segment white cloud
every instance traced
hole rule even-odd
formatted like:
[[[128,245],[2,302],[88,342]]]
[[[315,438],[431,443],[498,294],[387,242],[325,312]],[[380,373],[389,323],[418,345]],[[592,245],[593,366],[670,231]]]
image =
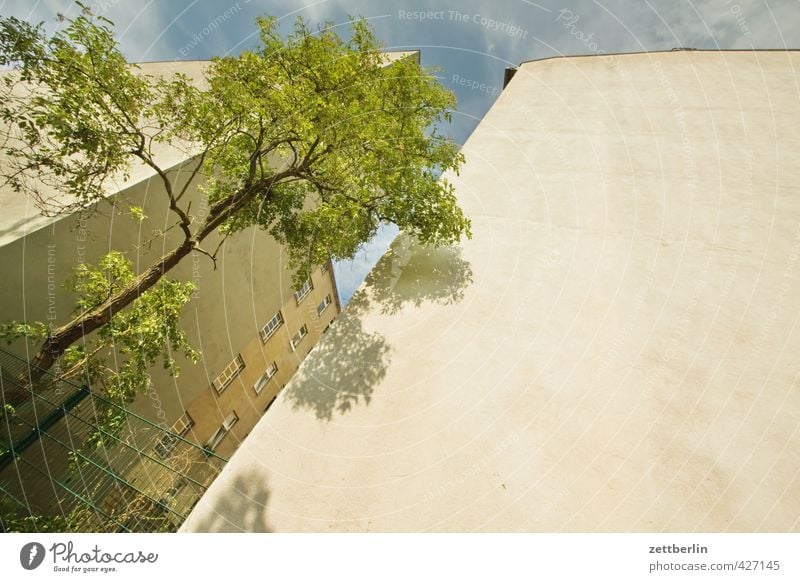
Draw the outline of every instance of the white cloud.
[[[601,10],[611,19],[618,20],[619,25],[639,46],[639,50],[654,50],[680,46],[696,48],[779,48],[800,46],[800,22],[797,17],[798,4],[790,0],[779,0],[767,2],[763,0],[651,0],[640,3],[633,3],[620,0],[612,0],[602,3]],[[777,16],[773,21],[770,11]]]

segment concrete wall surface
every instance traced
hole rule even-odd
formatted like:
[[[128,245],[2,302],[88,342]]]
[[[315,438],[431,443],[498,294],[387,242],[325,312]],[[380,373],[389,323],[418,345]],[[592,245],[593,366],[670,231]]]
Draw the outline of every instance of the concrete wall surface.
[[[614,56],[563,58],[524,63],[464,147],[467,164],[454,182],[460,201],[473,222],[474,238],[456,249],[425,249],[400,236],[183,525],[192,531],[800,531],[800,329],[800,168],[800,52],[677,52]]]

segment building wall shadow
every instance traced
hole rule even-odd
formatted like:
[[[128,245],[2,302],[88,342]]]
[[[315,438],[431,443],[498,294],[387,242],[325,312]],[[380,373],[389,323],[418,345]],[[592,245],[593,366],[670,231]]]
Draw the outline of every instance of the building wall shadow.
[[[270,495],[261,475],[249,475],[245,474],[237,476],[231,488],[227,489],[224,496],[219,496],[215,502],[213,510],[207,510],[198,515],[197,519],[192,521],[190,531],[196,532],[219,533],[272,533],[266,519],[267,505]]]
[[[365,287],[369,290],[372,301],[378,305],[382,313],[397,313],[407,304],[418,307],[426,303],[445,305],[457,303],[463,299],[465,289],[473,282],[473,273],[469,262],[462,258],[460,246],[431,247],[422,245],[412,237],[401,234],[367,277]]]
[[[332,419],[335,412],[345,413],[358,404],[369,405],[375,386],[384,378],[390,359],[390,347],[380,333],[366,333],[356,310],[351,311],[348,305],[348,312],[342,314],[323,340],[315,347],[312,356],[308,358],[286,390],[285,396],[295,409],[313,410],[318,419],[328,421]]]
[[[444,247],[436,248],[423,246],[410,236],[401,234],[378,263],[324,339],[320,342],[288,388],[285,396],[294,408],[312,410],[318,419],[330,421],[335,413],[345,414],[358,404],[370,405],[375,387],[384,379],[391,357],[391,346],[380,333],[365,331],[363,321],[365,314],[374,310],[384,314],[397,314],[408,304],[418,307],[427,302],[443,305],[456,303],[463,299],[464,291],[472,282],[472,271],[469,263],[462,258],[459,247]]]

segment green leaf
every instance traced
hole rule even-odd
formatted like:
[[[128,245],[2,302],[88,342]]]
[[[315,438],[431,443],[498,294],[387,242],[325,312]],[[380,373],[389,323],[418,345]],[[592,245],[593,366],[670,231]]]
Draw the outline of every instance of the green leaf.
[[[130,206],[129,211],[130,215],[136,220],[140,222],[144,221],[147,218],[142,207],[136,206]]]

